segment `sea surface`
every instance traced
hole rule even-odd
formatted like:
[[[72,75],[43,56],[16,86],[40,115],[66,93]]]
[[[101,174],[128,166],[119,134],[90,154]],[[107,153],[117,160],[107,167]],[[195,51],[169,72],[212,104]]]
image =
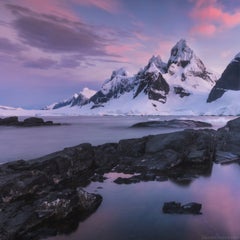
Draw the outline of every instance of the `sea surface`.
[[[240,165],[236,163],[228,165],[220,165],[214,164],[212,170],[207,174],[196,179],[190,184],[181,185],[169,180],[164,182],[153,181],[127,185],[119,185],[112,182],[120,175],[116,173],[107,174],[108,179],[103,183],[92,183],[86,187],[87,191],[102,194],[103,202],[95,212],[82,222],[77,225],[73,231],[68,234],[47,238],[47,240],[94,240],[98,239],[109,240],[151,240],[200,239],[204,240],[215,239],[240,239],[240,230],[239,226],[240,214]],[[45,120],[50,120],[64,124],[60,126],[23,128],[13,127],[0,127],[0,163],[21,159],[27,160],[85,142],[89,142],[96,145],[108,142],[116,142],[121,139],[141,137],[146,135],[177,131],[182,129],[148,128],[129,128],[133,123],[151,120],[167,120],[176,118],[200,120],[212,123],[215,129],[224,126],[227,121],[234,117],[179,117],[170,116],[166,117],[136,116],[129,117],[117,116],[104,116],[100,117],[46,117]],[[179,201],[183,203],[198,202],[202,204],[202,215],[170,215],[161,213],[164,201]]]
[[[189,119],[200,120],[212,123],[215,128],[221,127],[229,120],[234,117],[187,117],[161,116],[163,117],[149,116],[83,116],[81,117],[44,117],[45,120],[52,120],[57,123],[61,123],[61,126],[32,127],[28,128],[20,127],[12,127],[0,126],[0,163],[22,159],[27,160],[39,157],[57,151],[61,150],[66,147],[69,147],[88,142],[93,145],[97,145],[109,142],[117,142],[122,139],[142,137],[143,136],[176,131],[183,129],[169,128],[131,128],[132,125],[138,122],[153,120],[168,120],[177,118],[184,119]],[[25,117],[19,117],[20,121]]]
[[[239,190],[240,186],[240,164],[222,165],[214,165],[211,174],[208,176],[197,178],[189,185],[178,185],[171,181],[161,182],[143,182],[127,185],[118,185],[112,181],[120,175],[115,173],[111,173],[106,176],[110,177],[103,183],[92,183],[85,190],[101,194],[103,198],[102,203],[95,213],[79,224],[77,228],[74,232],[67,235],[61,235],[44,239],[47,240],[95,240],[99,239],[110,240],[208,240],[221,240],[240,240],[240,234],[239,222],[240,216],[240,194]],[[182,203],[197,202],[202,204],[202,215],[192,215],[162,214],[162,207],[165,201],[178,201]]]

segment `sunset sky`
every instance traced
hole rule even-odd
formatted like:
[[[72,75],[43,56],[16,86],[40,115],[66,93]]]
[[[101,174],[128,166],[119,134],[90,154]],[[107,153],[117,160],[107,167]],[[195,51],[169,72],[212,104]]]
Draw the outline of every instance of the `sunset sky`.
[[[182,38],[186,39],[188,44],[210,69],[221,74],[228,63],[240,50],[240,1],[236,0],[40,0],[0,0],[0,105],[30,108],[39,108],[49,104],[69,97],[87,86],[93,89],[98,90],[105,79],[109,78],[113,70],[124,66],[131,73],[136,73],[140,68],[145,66],[152,55],[160,55],[164,61],[168,61],[170,50],[175,43]]]

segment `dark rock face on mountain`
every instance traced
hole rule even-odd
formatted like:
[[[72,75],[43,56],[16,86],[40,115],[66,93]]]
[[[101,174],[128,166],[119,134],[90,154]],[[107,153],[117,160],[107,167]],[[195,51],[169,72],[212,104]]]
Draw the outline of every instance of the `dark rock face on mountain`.
[[[162,74],[166,69],[166,64],[162,62],[161,58],[159,57],[160,56],[156,57],[153,56],[149,61],[148,65],[145,67],[143,71],[139,71],[137,75],[136,76],[136,82],[138,82],[138,87],[137,85],[136,91],[133,97],[134,98],[135,98],[142,92],[146,95],[147,95],[149,99],[162,102],[163,103],[165,103],[167,98],[167,94],[169,93],[170,89],[169,85],[163,77]]]
[[[218,81],[217,80],[216,84],[211,91],[208,97],[207,102],[212,102],[222,97],[224,93],[228,90],[233,90],[237,91],[240,90],[240,54],[238,54],[227,67],[222,74],[222,75]]]
[[[168,84],[162,76],[160,73],[157,77],[154,73],[149,73],[143,74],[139,73],[138,77],[140,82],[135,94],[134,93],[134,98],[136,98],[139,94],[139,93],[143,92],[147,95],[149,99],[162,102],[163,103],[165,103],[167,98],[167,94],[168,94],[170,89]]]
[[[93,108],[97,107],[102,106],[102,104],[107,102],[111,99],[118,98],[123,94],[132,91],[135,85],[134,79],[128,76],[128,74],[126,70],[122,68],[119,69],[114,71],[113,71],[111,76],[110,79],[106,80],[103,84],[100,91],[99,91],[91,97],[87,103],[94,103],[94,104]]]
[[[187,91],[182,87],[177,86],[179,87],[174,87],[174,90],[175,94],[179,95],[181,98],[191,95],[191,93]]]
[[[156,121],[150,121],[137,123],[131,126],[134,127],[158,127],[175,128],[198,128],[211,127],[213,126],[209,123],[198,121],[190,120],[186,120],[172,119],[174,120]]]
[[[14,116],[13,117],[9,117],[1,119],[0,117],[0,126],[11,126],[26,127],[30,127],[47,126],[56,126],[61,125],[58,123],[54,123],[51,121],[45,121],[41,118],[35,117],[26,118],[24,121],[20,121],[19,122],[18,117]]]
[[[184,39],[181,39],[171,50],[171,54],[167,64],[168,69],[170,68],[171,64],[176,64],[180,66],[184,69],[192,63],[196,64],[195,65],[195,66],[191,68],[188,74],[192,74],[193,76],[202,78],[205,81],[214,83],[214,79],[213,81],[211,74],[212,75],[207,69],[201,60],[194,54],[193,50],[189,47]],[[186,81],[186,73],[184,74],[183,72],[182,77],[182,81]]]

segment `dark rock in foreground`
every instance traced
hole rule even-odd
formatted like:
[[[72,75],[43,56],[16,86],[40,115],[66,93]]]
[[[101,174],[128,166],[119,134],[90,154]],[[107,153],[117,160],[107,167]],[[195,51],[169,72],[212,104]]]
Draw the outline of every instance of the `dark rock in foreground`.
[[[0,126],[10,126],[27,127],[45,126],[52,126],[61,125],[58,123],[54,123],[51,121],[45,121],[41,118],[35,117],[26,118],[24,121],[20,121],[19,122],[18,117],[14,116],[15,117],[0,118]]]
[[[190,120],[186,120],[172,119],[174,120],[156,121],[150,121],[137,123],[131,126],[135,128],[146,127],[156,127],[175,128],[206,128],[211,127],[213,126],[209,123],[204,122],[200,121]]]
[[[187,204],[181,205],[181,203],[177,202],[165,202],[162,209],[163,213],[172,214],[201,214],[200,210],[201,212],[202,205],[199,203],[192,202]]]
[[[226,126],[216,131],[211,129],[194,130],[190,129],[173,133],[155,135],[134,139],[121,140],[117,143],[108,143],[98,146],[93,146],[88,143],[65,149],[34,160],[27,161],[21,160],[0,165],[0,239],[37,239],[41,237],[70,232],[76,228],[79,222],[95,210],[101,202],[101,196],[87,193],[81,189],[92,181],[105,181],[104,173],[112,171],[133,175],[129,178],[119,178],[114,181],[119,184],[136,183],[142,181],[164,181],[169,180],[180,185],[187,185],[200,176],[210,176],[213,163],[221,158],[223,162],[228,158],[240,158],[240,118],[228,122]],[[181,212],[197,212],[199,206],[195,204],[180,206]],[[176,211],[172,206],[180,207],[176,203],[164,206],[165,211]],[[10,122],[14,122],[17,120],[11,117]],[[71,229],[65,227],[71,225]]]
[[[76,229],[79,221],[84,219],[96,209],[100,205],[102,198],[100,195],[92,194],[86,192],[82,189],[93,172],[92,168],[94,155],[93,147],[89,144],[84,144],[72,148],[68,148],[62,151],[51,154],[39,159],[27,161],[22,160],[1,165],[0,168],[0,190],[1,194],[0,201],[0,240],[21,239],[39,239],[46,236],[56,235],[58,233],[65,233],[70,232]]]

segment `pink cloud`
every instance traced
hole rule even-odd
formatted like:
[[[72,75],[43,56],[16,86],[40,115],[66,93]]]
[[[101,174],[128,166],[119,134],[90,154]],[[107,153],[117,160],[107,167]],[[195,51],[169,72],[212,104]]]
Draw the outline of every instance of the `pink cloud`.
[[[110,45],[106,47],[106,51],[110,54],[114,55],[118,55],[121,56],[117,59],[119,59],[123,62],[125,62],[125,65],[128,65],[128,69],[134,73],[146,65],[148,61],[152,56],[152,55],[149,51],[149,49],[145,49],[143,45],[139,43],[128,43],[130,44],[114,45]],[[159,52],[157,52],[153,54],[157,54]]]
[[[191,33],[194,35],[198,35],[211,36],[215,34],[217,30],[215,26],[216,25],[206,24],[201,24],[199,25],[198,25],[194,27],[191,29]]]
[[[70,20],[79,20],[79,17],[75,15],[75,14],[70,7],[69,2],[56,0],[46,1],[45,0],[44,5],[41,1],[31,0],[18,0],[17,4],[20,6],[28,8],[39,13],[52,14],[66,18]],[[16,4],[16,1],[10,0],[9,3],[10,4]]]
[[[195,0],[194,3],[194,7],[191,13],[190,14],[191,18],[195,20],[195,26],[191,29],[191,33],[194,35],[199,35],[210,36],[218,32],[222,31],[226,29],[230,29],[239,25],[240,25],[240,14],[239,9],[236,9],[236,11],[232,13],[230,13],[224,10],[223,6],[216,0]]]
[[[116,0],[74,0],[74,3],[83,5],[88,6],[93,6],[108,12],[113,13],[118,13],[121,8],[120,3]]]
[[[151,38],[149,36],[145,35],[142,33],[136,31],[134,32],[133,33],[133,34],[138,40],[145,41],[149,40]]]
[[[136,51],[138,47],[143,46],[139,43],[134,43],[130,44],[127,44],[123,45],[125,44],[119,45],[110,45],[106,46],[106,50],[109,54],[118,55],[127,55],[129,52]]]

